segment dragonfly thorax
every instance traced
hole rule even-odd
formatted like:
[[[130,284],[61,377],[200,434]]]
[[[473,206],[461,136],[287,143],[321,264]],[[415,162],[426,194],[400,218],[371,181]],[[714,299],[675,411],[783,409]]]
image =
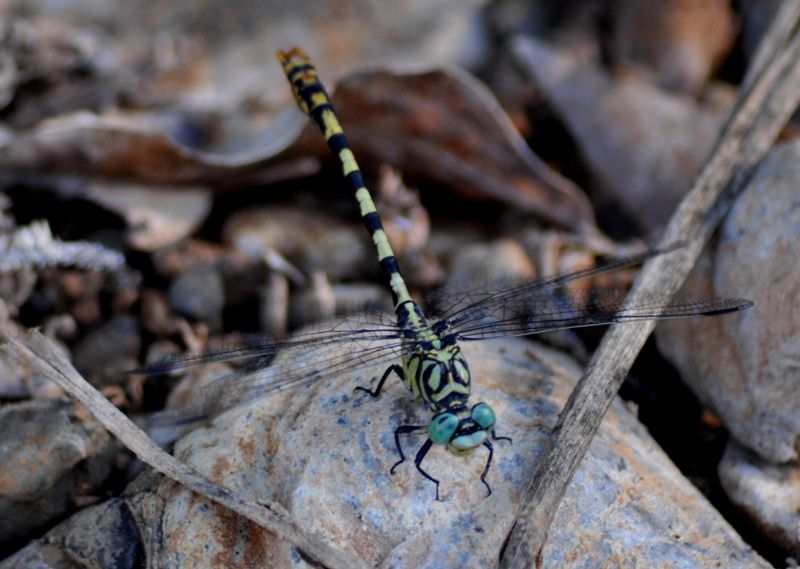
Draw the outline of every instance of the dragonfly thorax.
[[[466,405],[471,389],[471,381],[469,367],[458,345],[445,343],[433,334],[429,334],[417,339],[403,358],[405,375],[412,393],[423,400],[433,412],[460,407]]]

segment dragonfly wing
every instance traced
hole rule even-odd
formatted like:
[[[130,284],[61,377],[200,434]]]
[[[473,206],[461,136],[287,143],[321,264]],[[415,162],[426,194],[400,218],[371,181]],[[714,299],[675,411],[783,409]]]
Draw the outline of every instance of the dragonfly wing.
[[[525,292],[509,296],[503,304],[492,301],[472,306],[469,319],[461,319],[457,325],[450,328],[461,340],[478,340],[501,337],[535,334],[563,329],[633,321],[708,316],[743,310],[752,306],[752,301],[741,299],[711,298],[685,294],[670,296],[651,296],[635,302],[626,301],[627,291],[616,289],[561,289],[561,290]]]
[[[399,338],[399,332],[395,323],[388,315],[372,314],[363,314],[344,319],[333,326],[322,324],[313,329],[284,338],[270,339],[256,335],[249,336],[234,344],[219,346],[212,350],[196,354],[182,354],[161,359],[148,365],[141,369],[133,370],[127,373],[153,375],[206,365],[216,362],[229,362],[254,359],[263,360],[288,349],[301,348],[312,349],[316,346],[323,345],[348,344],[359,341],[388,340]]]
[[[649,250],[639,254],[613,259],[600,263],[593,267],[560,274],[532,281],[526,281],[509,286],[495,287],[493,292],[485,292],[482,288],[463,293],[463,298],[466,302],[458,301],[458,308],[453,311],[449,311],[446,320],[450,327],[456,328],[467,322],[478,320],[493,310],[500,310],[517,299],[528,296],[535,296],[539,294],[547,294],[551,291],[562,289],[565,285],[601,274],[640,264],[653,257],[669,253],[679,249],[686,244],[682,242],[677,242],[671,245],[661,248]]]
[[[256,364],[216,379],[198,390],[193,399],[199,402],[184,409],[159,413],[153,416],[149,422],[150,427],[167,427],[184,425],[206,420],[243,403],[281,391],[315,383],[327,377],[354,370],[399,356],[403,348],[398,333],[389,334],[382,330],[368,335],[365,328],[360,328],[347,338],[337,337],[335,341],[323,341],[309,342],[310,335],[306,335],[306,342],[282,344],[271,362],[265,366]]]

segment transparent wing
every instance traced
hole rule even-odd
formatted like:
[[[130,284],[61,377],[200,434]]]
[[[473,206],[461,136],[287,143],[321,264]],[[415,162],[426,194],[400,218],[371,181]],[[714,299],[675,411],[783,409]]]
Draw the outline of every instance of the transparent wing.
[[[640,254],[621,258],[602,263],[592,268],[565,273],[542,279],[531,281],[500,289],[495,288],[494,292],[473,291],[464,293],[460,299],[452,299],[451,304],[463,307],[448,313],[444,321],[452,328],[456,328],[470,322],[480,321],[519,299],[526,298],[540,297],[550,291],[558,289],[569,283],[626,267],[640,264],[652,257],[671,252],[683,246],[682,242],[660,249],[653,249]]]
[[[669,297],[652,296],[634,303],[626,301],[627,291],[616,289],[584,289],[532,290],[520,286],[516,295],[505,295],[502,303],[496,302],[494,296],[488,298],[486,302],[472,305],[467,313],[469,318],[460,318],[457,325],[450,327],[460,340],[479,340],[501,337],[533,334],[563,329],[642,320],[653,320],[715,315],[742,310],[752,306],[752,301],[741,299],[711,298],[682,294]]]
[[[372,316],[368,318],[349,319],[333,328],[328,327],[317,331],[300,334],[278,342],[242,346],[210,353],[170,358],[145,368],[144,372],[157,373],[215,362],[257,357],[256,362],[240,370],[223,376],[202,387],[193,397],[198,403],[184,409],[159,413],[153,416],[149,422],[149,427],[161,427],[191,423],[207,419],[235,406],[272,393],[311,384],[326,377],[399,357],[403,349],[399,330],[395,325],[387,326],[389,319],[385,316]],[[269,364],[264,364],[265,356],[275,355]]]
[[[316,330],[295,334],[286,338],[266,339],[262,336],[252,336],[239,343],[197,354],[184,354],[167,357],[147,365],[143,369],[134,370],[128,373],[158,374],[218,362],[225,362],[259,358],[261,360],[287,349],[299,347],[312,348],[316,346],[344,344],[362,341],[387,341],[400,338],[400,332],[396,324],[389,316],[380,314],[367,314],[345,319],[332,326],[320,325]]]

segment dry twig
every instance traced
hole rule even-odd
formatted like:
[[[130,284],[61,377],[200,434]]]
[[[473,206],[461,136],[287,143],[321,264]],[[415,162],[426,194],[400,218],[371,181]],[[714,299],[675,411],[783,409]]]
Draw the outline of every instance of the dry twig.
[[[309,534],[283,507],[274,503],[255,503],[225,488],[215,484],[185,464],[162,450],[143,432],[89,384],[85,381],[64,355],[41,333],[34,331],[26,338],[7,337],[7,341],[14,350],[40,372],[63,388],[88,409],[92,415],[143,461],[167,477],[220,504],[291,543],[304,555],[326,567],[351,568],[364,566],[362,561],[344,553],[326,542],[321,536]]]
[[[666,297],[676,292],[684,281],[727,207],[749,178],[755,166],[762,158],[800,101],[800,0],[788,0],[781,8],[761,44],[753,65],[744,82],[736,104],[709,159],[687,195],[676,210],[664,234],[661,245],[692,239],[687,247],[679,252],[653,258],[644,266],[629,297],[632,302],[650,293]],[[543,453],[517,514],[516,523],[510,535],[500,564],[507,568],[541,566],[541,554],[551,522],[568,485],[633,362],[655,325],[653,321],[614,326],[609,330],[563,410]],[[522,62],[526,60],[526,40],[520,38],[514,46]]]

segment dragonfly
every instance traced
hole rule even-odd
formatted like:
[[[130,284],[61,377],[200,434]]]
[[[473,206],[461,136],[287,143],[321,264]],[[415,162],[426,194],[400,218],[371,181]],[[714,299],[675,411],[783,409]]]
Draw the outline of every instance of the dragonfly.
[[[327,93],[309,56],[297,47],[277,55],[289,81],[299,107],[316,122],[341,165],[343,175],[358,204],[362,220],[377,251],[378,262],[386,276],[394,304],[394,315],[362,315],[340,325],[270,341],[252,341],[228,350],[167,358],[144,369],[145,373],[160,373],[214,362],[255,359],[255,366],[268,365],[269,374],[228,375],[203,388],[208,393],[201,404],[178,412],[166,412],[156,417],[156,423],[179,425],[207,419],[236,406],[273,393],[311,384],[329,376],[384,362],[388,364],[373,390],[359,385],[355,388],[377,399],[389,377],[398,377],[431,414],[428,423],[400,425],[393,430],[398,459],[389,470],[392,475],[407,458],[400,437],[419,435],[427,437],[413,458],[417,472],[435,485],[435,496],[438,501],[440,481],[423,468],[423,461],[435,444],[457,455],[468,455],[481,446],[488,454],[480,479],[490,496],[493,490],[487,481],[496,442],[512,440],[496,433],[497,416],[487,402],[470,402],[472,381],[469,365],[460,347],[460,343],[505,337],[530,335],[565,329],[646,320],[713,316],[745,310],[753,304],[747,299],[701,297],[683,294],[664,298],[653,296],[630,304],[623,289],[580,289],[568,286],[580,280],[641,263],[654,256],[672,253],[680,244],[604,262],[594,267],[496,289],[488,289],[460,294],[449,310],[430,318],[410,294],[372,198]]]

